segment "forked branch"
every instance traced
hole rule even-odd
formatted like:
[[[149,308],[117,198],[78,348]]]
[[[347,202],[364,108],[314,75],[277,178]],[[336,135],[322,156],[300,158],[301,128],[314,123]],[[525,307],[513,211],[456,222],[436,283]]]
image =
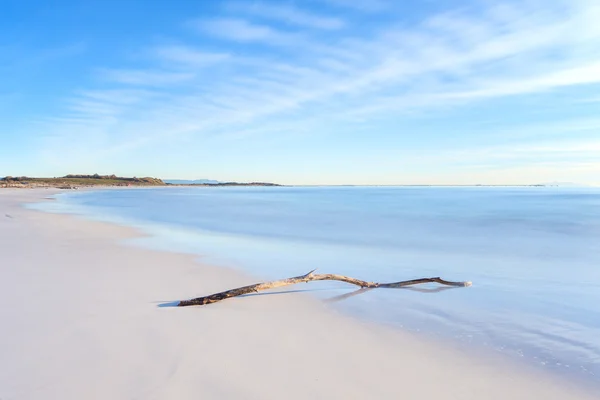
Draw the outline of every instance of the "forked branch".
[[[399,288],[412,285],[427,283],[438,283],[442,285],[460,287],[466,287],[471,286],[471,282],[459,282],[447,281],[437,277],[416,279],[391,283],[384,283],[368,282],[353,278],[341,275],[329,274],[315,274],[314,270],[304,275],[281,280],[261,283],[256,284],[233,289],[194,299],[181,301],[177,304],[180,307],[198,305],[204,305],[213,303],[230,298],[248,294],[295,284],[313,281],[332,280],[346,282],[364,288]]]

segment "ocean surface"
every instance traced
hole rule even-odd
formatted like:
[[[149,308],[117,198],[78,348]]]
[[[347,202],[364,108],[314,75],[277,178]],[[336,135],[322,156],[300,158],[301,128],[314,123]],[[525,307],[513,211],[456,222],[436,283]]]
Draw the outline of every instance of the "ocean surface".
[[[200,254],[209,257],[209,261],[249,272],[259,280],[292,277],[318,268],[318,272],[343,274],[370,281],[391,282],[422,277],[439,276],[448,280],[473,281],[471,288],[450,288],[433,285],[416,286],[411,289],[384,289],[359,291],[353,286],[336,282],[316,282],[291,288],[317,296],[339,311],[361,318],[453,341],[460,346],[478,347],[511,356],[533,365],[600,385],[600,188],[518,187],[255,187],[185,188],[181,187],[73,192],[57,195],[55,201],[30,206],[52,212],[71,213],[137,227],[151,235],[129,241],[133,245]]]

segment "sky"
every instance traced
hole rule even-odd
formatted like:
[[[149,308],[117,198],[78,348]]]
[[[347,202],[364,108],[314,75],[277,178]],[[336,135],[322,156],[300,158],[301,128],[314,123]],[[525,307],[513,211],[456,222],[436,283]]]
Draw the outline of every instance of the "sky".
[[[0,176],[60,176],[72,173],[92,173],[188,179],[208,178],[226,181],[265,181],[289,184],[528,184],[566,181],[600,186],[600,0],[420,0],[299,0],[295,1],[205,0],[0,0]]]

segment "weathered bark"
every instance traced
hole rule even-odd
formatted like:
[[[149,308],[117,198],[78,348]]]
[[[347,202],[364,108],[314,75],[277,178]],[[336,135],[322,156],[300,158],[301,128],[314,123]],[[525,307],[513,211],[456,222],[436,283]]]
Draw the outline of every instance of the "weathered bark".
[[[444,280],[438,277],[426,278],[389,283],[384,283],[368,282],[353,278],[341,275],[329,274],[314,274],[315,269],[304,275],[281,280],[274,281],[255,284],[225,291],[202,297],[195,298],[190,300],[183,300],[178,303],[178,307],[211,304],[229,298],[295,284],[313,281],[330,280],[342,281],[348,283],[364,288],[398,288],[413,285],[433,282],[448,286],[463,287],[471,286],[471,282],[454,282]]]

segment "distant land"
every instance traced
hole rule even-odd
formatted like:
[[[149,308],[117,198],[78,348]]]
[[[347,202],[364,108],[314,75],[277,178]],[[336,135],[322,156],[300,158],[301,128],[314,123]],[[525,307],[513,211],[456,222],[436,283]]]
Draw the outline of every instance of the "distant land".
[[[242,186],[285,186],[280,184],[265,182],[225,182],[209,179],[186,180],[182,179],[163,179],[151,177],[121,177],[114,175],[101,175],[97,174],[89,175],[70,174],[62,177],[47,178],[20,176],[16,177],[8,176],[0,179],[0,188],[21,188],[48,187],[64,189],[76,189],[80,187],[108,186],[115,187],[142,186],[184,186],[207,187]],[[469,184],[455,185],[445,184],[441,185],[427,184],[369,185],[344,184],[338,185],[292,185],[295,186],[312,186],[316,187],[329,186],[349,187],[358,186],[437,187],[588,187],[590,186],[569,182],[548,182],[533,184]]]
[[[168,179],[163,181],[168,185],[185,186],[283,186],[278,184],[265,182],[251,182],[247,183],[231,182],[224,182],[215,180],[207,179],[186,180],[174,179]]]
[[[121,177],[114,175],[101,175],[97,174],[89,175],[76,175],[70,174],[62,177],[45,178],[21,176],[19,177],[7,176],[0,179],[0,187],[21,188],[46,187],[65,189],[76,189],[80,187],[110,186],[114,187],[144,186],[281,186],[277,184],[262,182],[241,183],[235,182],[222,182],[211,180],[197,180],[193,181],[179,180],[175,180],[163,181],[162,179],[151,177]]]
[[[186,180],[178,179],[165,179],[164,182],[168,184],[187,185],[208,184],[215,184],[224,183],[216,180],[206,179]]]
[[[545,183],[540,184],[540,186],[547,186],[566,187],[585,187],[590,185],[586,185],[572,182],[547,182]]]
[[[216,183],[207,183],[203,182],[195,183],[173,183],[173,180],[169,180],[165,185],[172,186],[200,186],[209,187],[232,186],[284,186],[282,185],[273,183],[265,182],[249,182],[245,183],[233,182],[223,182],[213,181]],[[186,182],[196,182],[194,181],[183,181]]]
[[[119,177],[115,175],[102,175],[94,174],[92,175],[67,175],[62,177],[44,178],[29,177],[23,176],[17,177],[7,176],[0,179],[0,187],[53,187],[67,189],[72,189],[81,186],[164,186],[165,184],[160,178],[144,177],[140,178],[134,177]]]

